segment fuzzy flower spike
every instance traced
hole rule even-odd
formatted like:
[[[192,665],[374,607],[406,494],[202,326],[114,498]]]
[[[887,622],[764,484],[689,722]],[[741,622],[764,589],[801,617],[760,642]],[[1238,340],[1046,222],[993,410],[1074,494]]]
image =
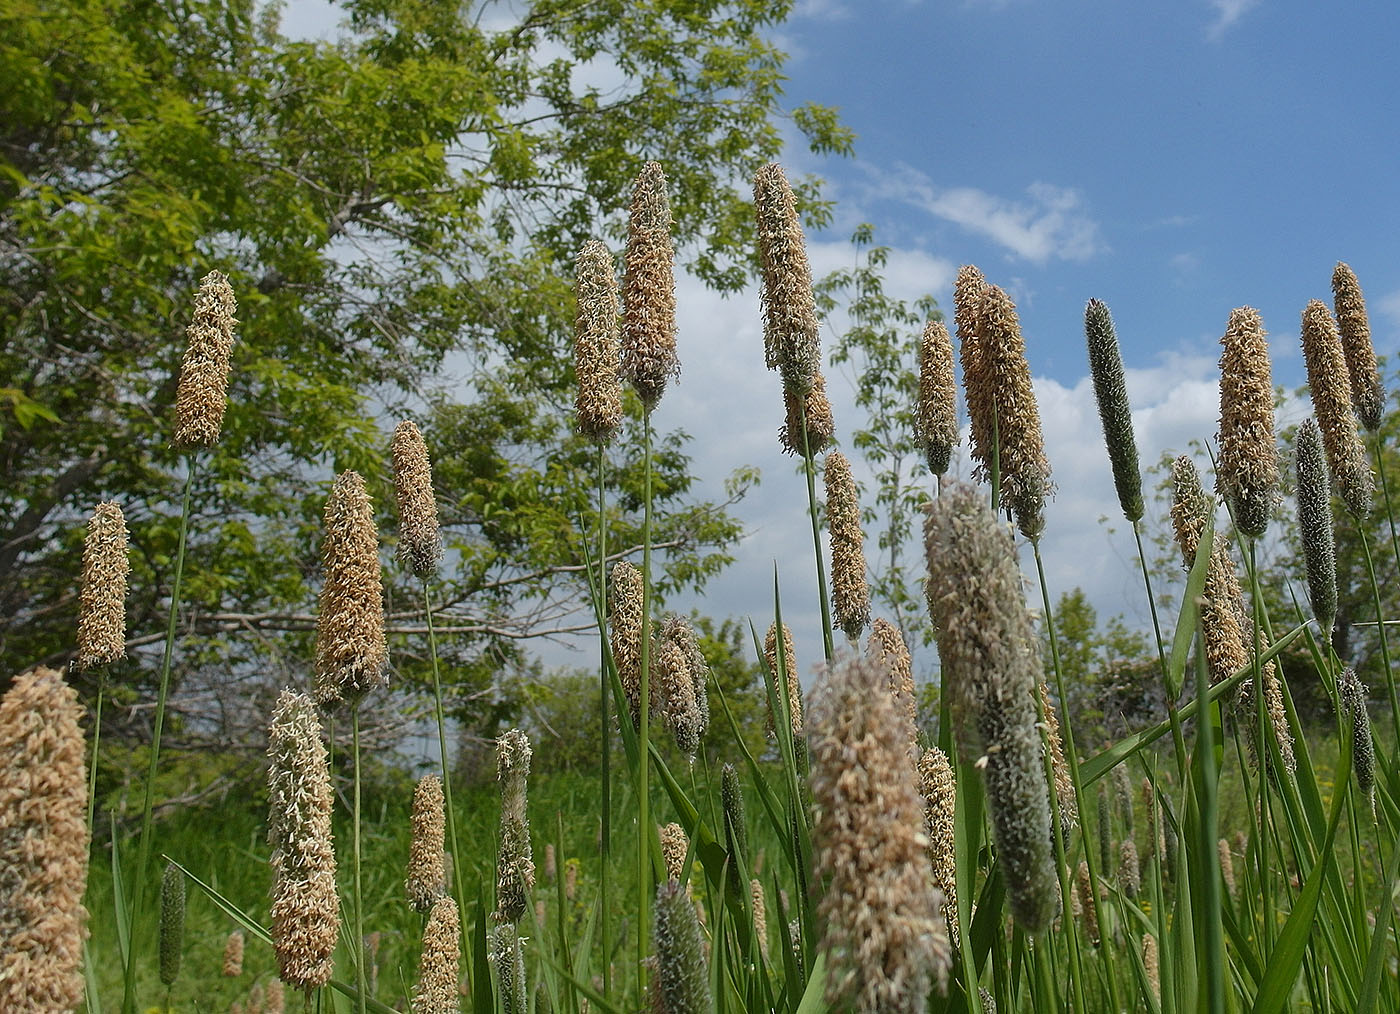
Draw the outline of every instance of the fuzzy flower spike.
[[[647,162],[634,183],[630,215],[623,292],[621,372],[633,384],[648,414],[658,404],[669,379],[678,374],[673,264],[674,254],[670,232],[672,221],[665,176],[659,163]]]
[[[1040,670],[1038,643],[1021,588],[1021,577],[1010,533],[999,524],[977,489],[964,483],[949,483],[928,510],[925,533],[929,571],[928,598],[961,750],[982,769],[998,861],[1006,880],[1012,914],[1020,927],[1033,934],[1047,927],[1058,905],[1052,849],[1049,789],[1044,769],[1035,697]]]
[[[128,554],[128,537],[122,510],[116,502],[102,502],[97,505],[90,519],[84,544],[77,643],[76,669],[90,669],[119,660],[125,655],[125,603],[130,565]]]
[[[812,278],[795,197],[780,165],[774,163],[763,166],[755,176],[754,196],[762,281],[761,296],[766,366],[781,373],[785,390],[804,395],[811,390],[820,363],[819,326],[812,290]]]
[[[1085,315],[1085,331],[1092,379],[1118,498],[1126,519],[1134,523],[1142,518],[1144,511],[1141,476],[1121,353],[1110,311],[1105,303],[1092,298],[1087,305]]]
[[[391,445],[396,496],[400,519],[399,558],[421,579],[435,574],[442,553],[438,511],[433,486],[430,461],[425,441],[418,425],[405,419],[396,428]]]
[[[1264,534],[1279,483],[1273,421],[1273,390],[1266,335],[1258,311],[1248,306],[1232,310],[1221,344],[1219,460],[1217,466],[1217,488],[1231,506],[1237,528],[1255,540]]]
[[[218,440],[226,407],[230,356],[234,342],[236,302],[233,290],[226,276],[218,271],[211,271],[201,280],[195,303],[193,318],[186,330],[187,344],[177,389],[175,443],[179,448],[211,447]]]
[[[1333,484],[1351,513],[1358,518],[1367,518],[1372,508],[1374,489],[1368,458],[1357,427],[1343,347],[1337,328],[1326,305],[1319,300],[1311,300],[1302,313],[1301,339],[1314,410]]]
[[[325,508],[325,534],[322,549],[324,581],[320,595],[315,664],[315,694],[317,702],[326,708],[347,700],[354,701],[386,683],[387,646],[385,637],[382,581],[378,543],[371,502],[363,479],[351,470],[338,475]]]
[[[1338,262],[1332,277],[1335,312],[1350,378],[1352,402],[1359,418],[1366,430],[1373,432],[1379,428],[1385,405],[1385,394],[1372,341],[1364,298],[1356,275],[1347,263]]]
[[[575,359],[577,384],[576,419],[579,432],[600,444],[610,443],[621,423],[623,410],[618,372],[620,351],[618,292],[612,256],[602,241],[592,240],[584,244],[578,256],[576,270],[577,312],[575,326]]]

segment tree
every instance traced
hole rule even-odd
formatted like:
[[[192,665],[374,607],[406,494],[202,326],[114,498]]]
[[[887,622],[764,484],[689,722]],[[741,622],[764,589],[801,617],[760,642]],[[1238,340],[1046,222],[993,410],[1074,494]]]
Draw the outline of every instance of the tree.
[[[0,377],[0,667],[6,674],[71,651],[81,518],[103,497],[121,501],[133,535],[131,647],[143,656],[161,637],[177,532],[174,516],[186,462],[169,447],[173,386],[195,281],[213,267],[230,275],[241,305],[229,410],[220,444],[199,459],[176,677],[218,687],[250,672],[297,673],[308,658],[322,501],[334,470],[364,471],[388,533],[386,433],[405,414],[420,419],[434,455],[449,550],[438,600],[451,684],[472,687],[522,658],[521,639],[586,623],[575,522],[585,513],[595,457],[568,424],[573,253],[597,233],[619,245],[630,182],[645,157],[660,160],[670,176],[678,242],[689,269],[719,289],[737,289],[749,275],[752,215],[733,183],[779,153],[779,119],[789,116],[815,151],[847,152],[851,139],[828,108],[782,106],[782,54],[767,36],[791,8],[758,0],[538,0],[505,8],[414,0],[347,0],[335,43],[291,40],[279,31],[276,5],[205,0],[8,0],[0,21]],[[681,436],[662,437],[656,462],[663,591],[699,583],[721,565],[739,530],[724,505],[695,502]],[[614,546],[633,546],[641,485],[636,434],[628,431],[608,457]],[[420,590],[391,569],[390,623],[401,636],[422,631]],[[826,212],[810,180],[802,194],[813,221]],[[401,652],[395,662],[411,678],[419,660]]]

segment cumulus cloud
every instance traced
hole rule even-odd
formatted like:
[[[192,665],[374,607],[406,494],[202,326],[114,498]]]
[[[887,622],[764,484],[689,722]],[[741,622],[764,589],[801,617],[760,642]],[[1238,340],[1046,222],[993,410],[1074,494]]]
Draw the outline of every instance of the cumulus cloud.
[[[1015,256],[1040,264],[1053,259],[1084,260],[1106,249],[1098,225],[1087,212],[1078,190],[1045,182],[1030,183],[1022,199],[1005,198],[974,187],[939,187],[925,174],[906,165],[891,173],[872,172],[874,196],[895,200],[920,209],[998,243]]]

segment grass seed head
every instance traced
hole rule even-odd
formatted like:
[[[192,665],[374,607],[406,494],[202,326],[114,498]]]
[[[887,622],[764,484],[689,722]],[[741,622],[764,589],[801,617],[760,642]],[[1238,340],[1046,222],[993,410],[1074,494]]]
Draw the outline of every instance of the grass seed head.
[[[803,714],[802,693],[792,633],[787,624],[782,624],[782,657],[780,665],[778,645],[778,625],[775,621],[770,627],[766,636],[764,650],[766,662],[776,681],[785,679],[791,723],[791,731],[795,738],[800,736],[803,728]],[[767,717],[767,729],[770,734],[774,731],[774,717],[770,705]],[[781,694],[780,684],[775,684],[776,693]]]
[[[428,914],[446,891],[445,832],[444,795],[441,781],[436,775],[426,775],[419,780],[415,789],[411,814],[411,841],[405,889],[411,905],[420,913]]]
[[[866,573],[858,495],[849,462],[840,451],[831,451],[825,459],[824,476],[827,497],[826,508],[832,556],[831,572],[833,621],[854,641],[870,622],[870,599]]]
[[[1218,859],[1222,877],[1227,894],[1234,896],[1237,888],[1233,864],[1233,857],[1229,841],[1225,838],[1219,838],[1217,847]]]
[[[766,916],[766,905],[764,892],[761,882],[756,878],[750,880],[750,898],[753,928],[753,932],[758,941],[761,954],[766,960],[769,955]]]
[[[125,603],[130,565],[128,554],[128,537],[122,509],[115,501],[98,503],[90,517],[84,542],[75,669],[90,669],[117,661],[125,656]]]
[[[654,910],[654,938],[656,950],[655,992],[659,1010],[665,1014],[706,1014],[714,1009],[709,987],[709,975],[705,943],[696,908],[678,882],[673,879],[657,886]]]
[[[674,253],[670,231],[672,223],[665,176],[659,162],[647,162],[634,182],[625,259],[621,356],[621,374],[633,384],[648,413],[658,404],[669,379],[679,374],[673,265]]]
[[[933,885],[924,830],[924,801],[898,707],[886,691],[887,677],[882,666],[870,658],[848,658],[826,668],[813,692],[809,720],[815,882],[828,884],[817,905],[828,977],[825,1000],[836,1010],[922,1011],[933,979],[943,987],[951,957],[945,923],[940,916],[941,897]]]
[[[1119,502],[1126,518],[1132,522],[1140,521],[1144,512],[1141,475],[1121,352],[1109,308],[1098,299],[1090,299],[1085,314],[1085,333],[1092,379]]]
[[[1059,723],[1054,705],[1050,698],[1047,684],[1042,678],[1036,686],[1044,718],[1045,734],[1045,748],[1050,758],[1054,777],[1059,833],[1067,847],[1072,831],[1078,824],[1078,806],[1068,764],[1064,753]]]
[[[987,283],[981,271],[973,265],[964,265],[958,270],[953,293],[955,312],[955,329],[959,344],[959,357],[962,368],[966,402],[971,429],[971,456],[977,462],[990,462],[994,451],[994,431],[992,425],[991,402],[993,381],[984,351],[986,340],[983,333],[982,305]]]
[[[1372,341],[1364,298],[1356,275],[1346,263],[1338,261],[1332,277],[1335,311],[1351,386],[1351,401],[1365,429],[1374,432],[1380,427],[1385,405],[1385,394]]]
[[[1039,932],[1053,919],[1056,901],[1048,786],[1043,765],[1035,695],[1040,675],[1040,650],[1025,601],[1013,541],[975,488],[963,483],[946,483],[942,494],[928,509],[925,531],[930,615],[938,634],[939,655],[960,746],[966,759],[982,768],[994,840],[1016,922],[1028,932]]]
[[[805,393],[811,390],[820,365],[819,324],[812,289],[812,277],[794,194],[780,165],[773,163],[761,167],[755,176],[754,195],[761,276],[761,302],[766,366],[780,371],[785,391]]]
[[[1374,487],[1367,454],[1358,431],[1341,339],[1330,312],[1323,302],[1312,299],[1302,313],[1301,338],[1314,410],[1332,480],[1349,511],[1358,518],[1368,517],[1373,505]]]
[[[899,628],[882,616],[874,621],[866,649],[867,654],[885,667],[888,677],[888,691],[896,702],[897,709],[907,724],[911,749],[917,758],[917,694],[913,678],[912,659]]]
[[[1194,459],[1182,454],[1173,461],[1171,470],[1172,496],[1170,514],[1176,542],[1182,553],[1183,564],[1188,570],[1193,566],[1201,537],[1215,508],[1214,498],[1204,490]]]
[[[159,977],[162,984],[169,987],[176,981],[180,967],[183,947],[186,898],[184,875],[173,863],[167,863],[162,876],[159,928]]]
[[[1014,304],[1001,288],[989,284],[983,291],[978,318],[983,342],[980,352],[981,365],[975,376],[979,385],[975,391],[965,370],[970,415],[975,400],[978,412],[987,417],[983,428],[992,433],[994,413],[999,473],[1004,507],[1025,537],[1035,540],[1043,532],[1045,501],[1052,491],[1049,466],[1045,453],[1042,430],[1023,339]],[[980,474],[990,478],[993,462],[990,452],[980,460]]]
[[[785,421],[779,431],[779,443],[784,453],[801,456],[810,460],[827,447],[836,434],[831,404],[827,397],[824,377],[818,369],[814,376],[811,388],[803,395],[789,388],[784,388]],[[806,442],[804,446],[802,410],[805,406],[806,418]]]
[[[680,752],[689,760],[693,760],[699,745],[702,731],[700,714],[695,694],[695,685],[690,669],[690,661],[682,644],[664,633],[655,646],[650,678],[656,690],[655,700],[660,714],[671,731]]]
[[[1258,311],[1248,306],[1232,310],[1221,342],[1223,349],[1220,361],[1220,420],[1217,489],[1231,505],[1236,526],[1246,535],[1258,539],[1264,534],[1278,488],[1278,469],[1273,426],[1273,390],[1266,335]]]
[[[177,388],[175,446],[183,448],[207,447],[217,443],[227,403],[227,388],[234,335],[236,300],[228,278],[219,271],[211,271],[200,281],[191,322],[186,329],[187,344]]]
[[[1331,506],[1331,488],[1324,457],[1322,439],[1316,422],[1309,417],[1298,427],[1295,444],[1296,498],[1299,532],[1302,544],[1310,604],[1321,634],[1329,641],[1337,610],[1338,598],[1335,534]]]
[[[395,480],[396,497],[400,520],[399,557],[418,577],[425,578],[435,573],[442,553],[437,504],[434,493],[429,455],[422,433],[412,421],[399,422],[394,434],[391,448]]]
[[[1160,971],[1157,938],[1149,934],[1145,934],[1142,941],[1142,956],[1145,974],[1154,999],[1160,1003]]]
[[[672,615],[663,625],[661,635],[662,641],[676,645],[684,659],[686,672],[691,682],[691,692],[688,696],[683,688],[678,688],[678,695],[687,708],[690,697],[694,699],[694,711],[686,719],[694,724],[696,741],[703,737],[709,726],[710,712],[708,697],[708,686],[710,670],[693,627],[687,619],[678,615]]]
[[[1129,838],[1121,842],[1119,850],[1119,885],[1125,897],[1135,900],[1141,888],[1141,879],[1140,862],[1135,842]]]
[[[640,571],[630,563],[624,560],[615,564],[611,572],[609,596],[610,606],[610,644],[619,679],[626,695],[634,729],[640,726],[641,686],[641,641],[644,623],[643,610],[644,585]]]
[[[274,875],[271,928],[281,980],[299,990],[313,990],[328,983],[332,970],[332,955],[339,937],[340,919],[331,818],[333,797],[320,723],[313,700],[303,694],[284,689],[279,697],[269,730],[269,844]]]
[[[669,880],[681,881],[685,860],[689,850],[689,842],[683,828],[677,823],[672,822],[658,828],[659,840],[664,864]]]
[[[930,471],[940,477],[948,471],[951,463],[952,448],[960,443],[956,411],[956,396],[952,341],[943,321],[928,321],[922,336],[920,347],[919,397],[917,407],[917,423],[919,439]]]
[[[736,769],[732,764],[726,763],[722,767],[721,786],[721,798],[723,821],[728,851],[735,857],[735,862],[747,864],[750,855],[748,846],[746,816],[742,791]]]
[[[320,595],[316,645],[315,695],[318,704],[327,708],[362,697],[366,693],[387,684],[387,649],[384,627],[384,602],[377,533],[371,502],[361,475],[348,469],[337,476],[325,508],[325,532],[322,549],[324,578]]]
[[[412,1014],[458,1014],[460,1007],[458,988],[460,969],[460,927],[458,910],[454,899],[444,895],[433,902],[423,934],[418,983],[412,998]]]
[[[0,942],[0,1011],[72,1011],[83,996],[83,947],[87,934],[87,912],[82,903],[88,874],[89,838],[86,816],[87,789],[84,735],[80,726],[83,711],[76,692],[56,669],[38,667],[16,677],[0,702]]]
[[[619,297],[612,256],[602,241],[592,240],[584,244],[577,258],[575,287],[577,304],[574,345],[577,389],[576,404],[576,422],[580,433],[602,445],[610,444],[623,418],[620,379]]]
[[[946,754],[936,746],[931,746],[922,753],[918,767],[920,791],[924,801],[925,832],[928,839],[928,855],[932,867],[934,884],[944,896],[942,912],[952,937],[957,923],[957,896],[955,850],[956,787],[952,767]]]
[[[227,978],[236,978],[241,977],[243,970],[244,946],[245,942],[243,932],[235,930],[229,933],[225,943],[222,965],[222,975]]]
[[[496,971],[502,1014],[527,1014],[529,1003],[529,992],[526,980],[521,940],[512,924],[494,926],[490,932],[488,959]],[[456,1012],[456,1005],[445,1009]]]
[[[497,770],[501,793],[500,841],[497,869],[497,907],[493,917],[497,922],[515,924],[523,917],[534,885],[534,868],[527,813],[526,786],[532,754],[530,742],[525,733],[518,729],[510,729],[498,741]]]
[[[1096,948],[1101,942],[1100,926],[1098,916],[1097,895],[1087,862],[1082,859],[1078,866],[1078,895],[1081,907],[1080,917],[1085,937]]]
[[[1374,789],[1375,783],[1375,758],[1367,703],[1368,691],[1353,668],[1345,666],[1338,680],[1338,688],[1343,709],[1352,722],[1352,768],[1357,780],[1358,787],[1367,802],[1374,822],[1376,814]]]

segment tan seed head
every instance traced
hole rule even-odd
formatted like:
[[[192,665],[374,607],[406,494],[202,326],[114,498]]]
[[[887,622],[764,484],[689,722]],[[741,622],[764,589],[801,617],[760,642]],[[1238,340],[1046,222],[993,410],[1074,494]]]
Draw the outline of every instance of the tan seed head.
[[[492,918],[499,923],[517,923],[524,915],[535,880],[526,801],[526,786],[532,754],[530,742],[525,733],[518,729],[510,729],[498,741],[497,770],[501,793],[500,840],[497,868],[497,908]]]
[[[306,695],[285,689],[279,697],[269,730],[269,843],[274,879],[272,892],[271,929],[281,981],[299,990],[312,990],[328,983],[332,970],[332,955],[339,938],[340,920],[331,819],[333,797],[321,727],[313,701]]]
[[[1315,415],[1321,435],[1332,483],[1353,515],[1364,519],[1372,509],[1374,487],[1366,451],[1360,437],[1351,399],[1351,391],[1341,340],[1328,308],[1319,300],[1311,300],[1302,313],[1301,338]]]
[[[971,455],[977,462],[990,461],[993,453],[994,438],[988,400],[993,381],[983,352],[985,344],[981,310],[987,283],[981,271],[973,265],[964,265],[959,269],[954,286],[955,324],[971,431]]]
[[[86,812],[85,742],[80,722],[84,712],[75,691],[55,669],[40,667],[17,676],[0,701],[0,1011],[73,1011],[83,996],[83,952],[88,914],[82,903],[88,874],[89,840]]]
[[[681,881],[685,860],[689,850],[689,841],[681,825],[673,822],[659,827],[659,838],[663,860],[669,880]]]
[[[1232,310],[1221,342],[1223,349],[1220,361],[1220,422],[1217,488],[1231,506],[1237,528],[1254,539],[1263,536],[1278,487],[1278,463],[1273,424],[1273,390],[1266,335],[1258,311],[1248,306]]]
[[[623,413],[619,375],[620,352],[618,292],[612,256],[602,242],[592,239],[581,248],[576,265],[576,287],[577,309],[574,346],[577,384],[576,421],[580,432],[600,444],[610,443],[621,423]]]
[[[812,290],[812,278],[793,192],[780,165],[774,163],[763,166],[755,176],[754,195],[761,274],[761,303],[764,331],[765,359],[768,368],[780,370],[785,390],[803,394],[811,389],[820,362],[819,325]]]
[[[90,518],[84,545],[75,667],[79,669],[90,669],[119,660],[125,655],[125,602],[130,568],[127,532],[121,507],[115,501],[98,503]]]
[[[411,905],[421,913],[427,914],[446,892],[445,829],[444,796],[441,780],[436,775],[426,775],[419,780],[415,789],[411,815],[411,842],[405,889]]]
[[[1087,861],[1081,860],[1078,866],[1078,895],[1081,907],[1081,921],[1086,938],[1094,946],[1098,946],[1101,941],[1096,892]]]
[[[433,903],[423,935],[418,984],[412,999],[412,1014],[459,1014],[460,1004],[458,989],[460,966],[460,922],[455,900],[449,896],[442,896]]]
[[[1036,686],[1044,718],[1045,734],[1045,749],[1049,755],[1054,776],[1059,828],[1062,839],[1068,844],[1071,832],[1078,823],[1078,808],[1068,764],[1064,753],[1059,723],[1054,705],[1050,698],[1047,683],[1042,679]]]
[[[832,556],[831,574],[833,621],[854,641],[870,621],[870,598],[866,578],[859,501],[853,475],[848,460],[838,451],[832,451],[825,458],[824,476],[827,497],[826,508]]]
[[[1365,429],[1373,432],[1379,428],[1385,408],[1385,394],[1372,341],[1364,298],[1356,275],[1346,263],[1338,262],[1332,277],[1335,311],[1350,380],[1352,403]]]
[[[917,757],[917,694],[912,673],[912,659],[899,628],[886,619],[882,617],[874,620],[866,649],[867,655],[875,659],[885,667],[888,677],[888,690],[895,702],[898,710],[906,720],[911,747]]]
[[[942,476],[950,468],[952,448],[959,444],[952,342],[948,330],[942,321],[928,321],[920,343],[920,375],[917,411],[918,432],[928,466],[936,476]]]
[[[611,572],[609,593],[610,613],[610,645],[620,682],[625,692],[634,728],[639,727],[641,700],[641,641],[644,623],[643,610],[644,585],[641,573],[630,563],[624,560],[616,563]]]
[[[186,331],[187,344],[177,390],[175,445],[184,448],[211,446],[218,440],[226,407],[230,356],[234,342],[236,302],[232,288],[226,276],[219,271],[211,271],[202,279],[196,296],[193,317]]]
[[[667,192],[667,181],[659,162],[647,162],[635,180],[630,213],[623,292],[621,372],[633,385],[649,413],[659,401],[670,378],[680,373],[676,347],[675,298],[673,268],[674,254],[670,232],[672,221]]]
[[[222,964],[222,976],[229,978],[237,978],[242,976],[244,952],[244,936],[242,932],[235,930],[228,935],[225,945]]]
[[[934,884],[943,895],[942,913],[949,928],[950,937],[956,938],[957,916],[957,892],[955,850],[956,785],[950,761],[940,748],[933,745],[923,752],[919,764],[920,791],[924,801],[925,830],[928,840],[928,854],[933,873]]]
[[[887,678],[882,666],[869,658],[850,658],[827,668],[814,688],[809,726],[816,882],[829,885],[818,901],[818,920],[823,928],[820,947],[827,960],[827,1002],[833,1009],[911,1013],[924,1010],[932,978],[944,984],[951,957],[944,922],[938,915],[940,898],[931,881],[923,819],[924,806],[899,710],[886,690]]]
[[[425,578],[435,573],[442,553],[437,504],[434,493],[430,460],[422,433],[412,421],[406,420],[397,425],[391,447],[400,524],[398,556],[417,576]]]
[[[787,624],[782,624],[782,659],[779,658],[777,622],[773,622],[765,638],[765,660],[774,678],[785,682],[791,722],[791,730],[795,737],[801,734],[803,727],[803,714],[802,693],[792,634]],[[774,731],[774,717],[770,706],[767,719],[767,729],[770,734]],[[783,682],[774,684],[780,696]]]
[[[387,684],[387,647],[385,639],[383,593],[377,534],[371,502],[363,479],[354,471],[344,471],[337,477],[325,507],[325,533],[322,550],[324,576],[319,603],[315,666],[315,699],[327,708],[347,700],[355,700],[372,690]]]
[[[835,434],[834,420],[831,406],[826,394],[824,377],[818,369],[814,376],[811,388],[804,396],[790,389],[784,389],[785,421],[779,431],[779,443],[785,453],[811,459],[829,445]],[[806,442],[804,446],[802,410],[804,406],[806,417]]]

